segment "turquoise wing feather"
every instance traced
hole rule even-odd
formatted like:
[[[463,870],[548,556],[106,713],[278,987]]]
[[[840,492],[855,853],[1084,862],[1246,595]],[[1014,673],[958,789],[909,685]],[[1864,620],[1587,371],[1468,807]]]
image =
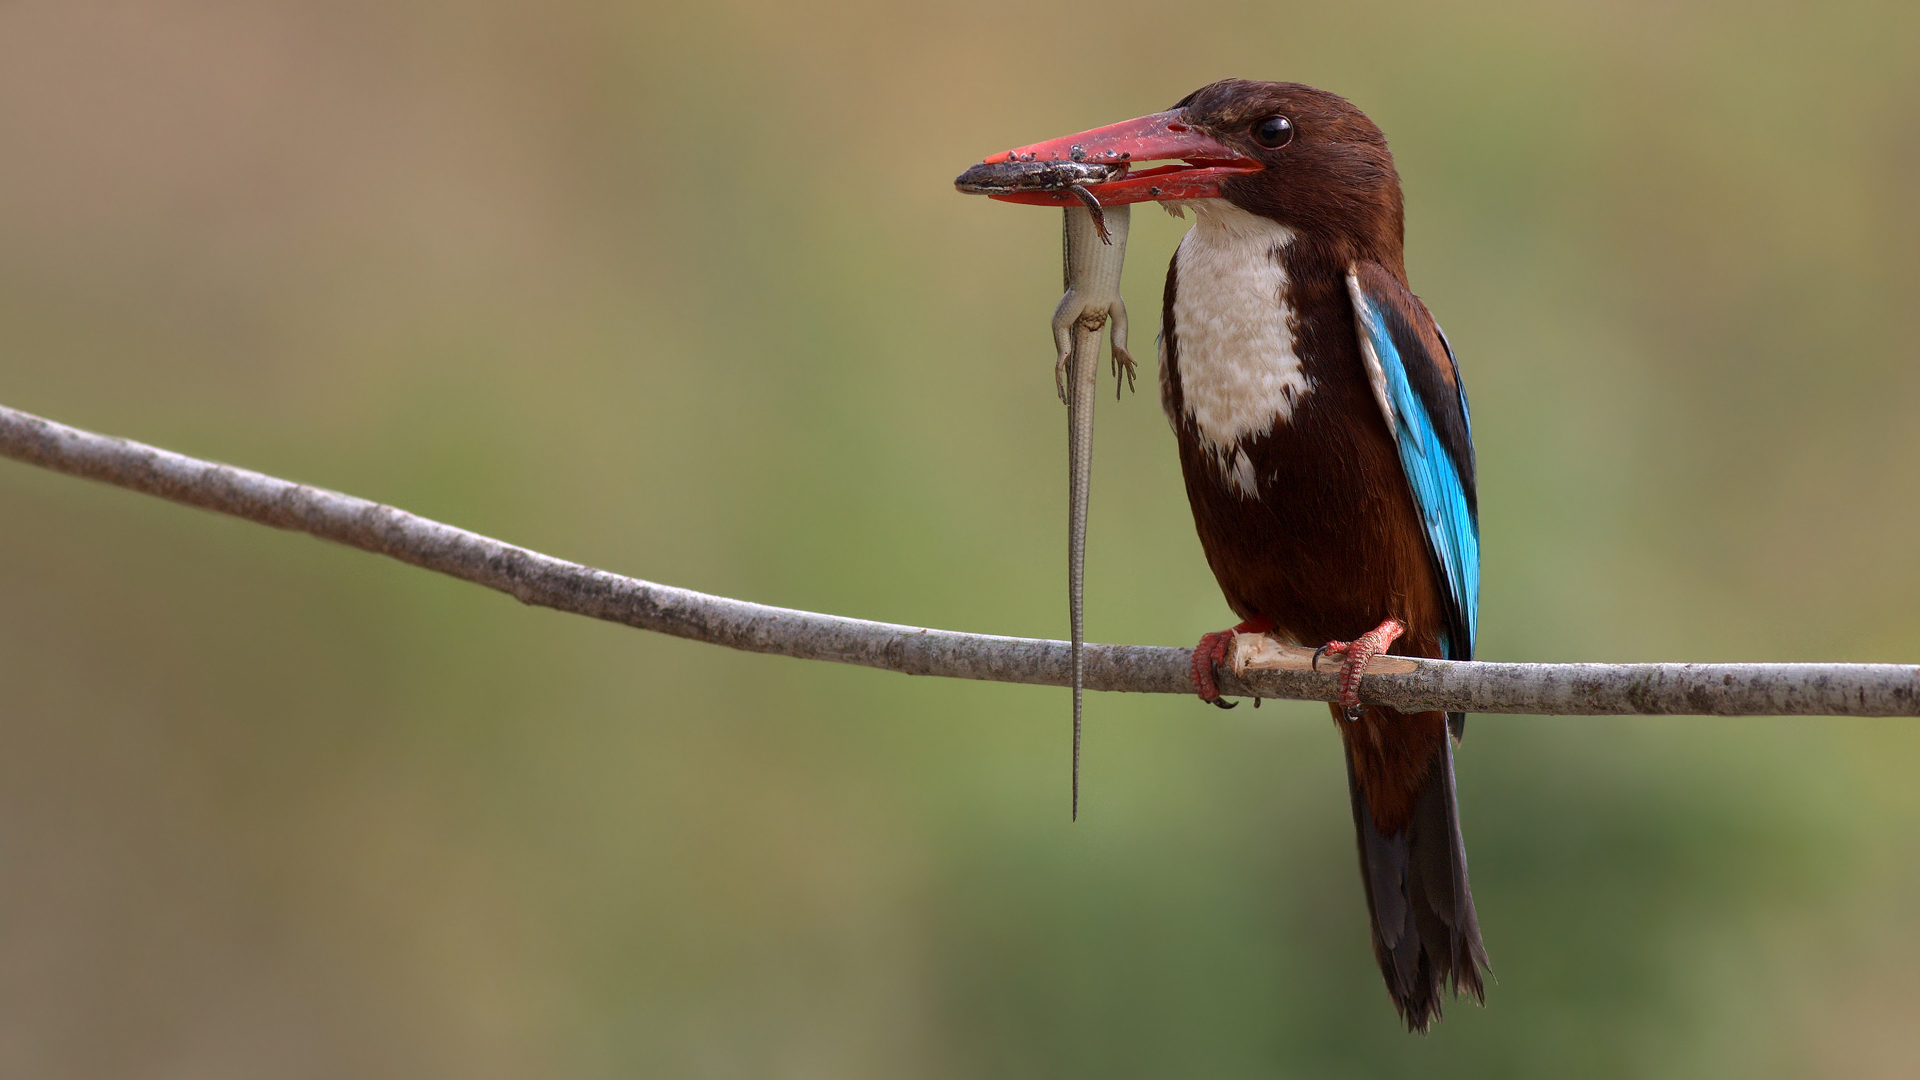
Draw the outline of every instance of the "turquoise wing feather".
[[[1423,523],[1430,554],[1449,600],[1449,627],[1442,640],[1443,651],[1452,659],[1471,659],[1476,638],[1480,567],[1479,536],[1470,415],[1464,390],[1449,345],[1426,309],[1398,280],[1377,264],[1356,264],[1347,276],[1362,352],[1376,396],[1384,412]]]

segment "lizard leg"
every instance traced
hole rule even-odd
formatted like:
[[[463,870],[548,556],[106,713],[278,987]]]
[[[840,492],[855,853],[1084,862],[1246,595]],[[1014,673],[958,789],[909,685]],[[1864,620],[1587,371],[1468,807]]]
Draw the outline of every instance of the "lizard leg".
[[[1058,353],[1055,371],[1057,393],[1063,405],[1068,401],[1065,385],[1066,370],[1072,356],[1072,330],[1081,313],[1081,304],[1071,288],[1062,298],[1053,317],[1052,330]]]
[[[1127,350],[1128,330],[1127,311],[1123,300],[1116,298],[1109,310],[1109,316],[1112,322],[1111,340],[1112,372],[1116,381],[1116,400],[1120,397],[1119,381],[1123,372],[1128,390],[1134,389],[1137,365]]]
[[[1104,209],[1094,194],[1085,187],[1076,184],[1067,188],[1088,210],[1097,234],[1104,244],[1112,246],[1112,239],[1104,219]]]

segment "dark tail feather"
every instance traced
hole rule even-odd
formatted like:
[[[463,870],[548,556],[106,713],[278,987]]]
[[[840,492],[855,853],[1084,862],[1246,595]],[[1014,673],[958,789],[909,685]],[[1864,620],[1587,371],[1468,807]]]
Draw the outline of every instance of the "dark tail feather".
[[[1347,741],[1347,764],[1362,876],[1372,920],[1374,950],[1392,1000],[1410,1030],[1424,1032],[1441,1014],[1440,990],[1449,986],[1457,997],[1463,990],[1484,1002],[1482,971],[1489,969],[1470,892],[1456,803],[1450,740],[1442,737],[1417,795],[1407,827],[1387,836],[1379,831],[1355,772],[1352,744]]]

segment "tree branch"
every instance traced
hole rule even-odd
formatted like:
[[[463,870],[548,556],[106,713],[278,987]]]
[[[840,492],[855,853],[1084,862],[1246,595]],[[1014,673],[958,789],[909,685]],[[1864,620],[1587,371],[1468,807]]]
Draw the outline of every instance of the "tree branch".
[[[746,651],[855,664],[910,674],[1063,686],[1071,680],[1067,642],[971,634],[890,624],[761,605],[643,581],[567,562],[373,502],[70,427],[0,405],[0,453],[26,463],[352,546],[507,593],[526,603]],[[1382,658],[1375,661],[1362,685],[1363,700],[1400,709],[1557,715],[1642,714],[1920,716],[1920,666],[1881,664],[1518,664]],[[1309,670],[1309,652],[1243,634],[1220,686],[1229,695],[1328,701],[1338,694],[1334,672]],[[1191,694],[1188,648],[1089,644],[1086,657],[1086,686],[1097,691]]]

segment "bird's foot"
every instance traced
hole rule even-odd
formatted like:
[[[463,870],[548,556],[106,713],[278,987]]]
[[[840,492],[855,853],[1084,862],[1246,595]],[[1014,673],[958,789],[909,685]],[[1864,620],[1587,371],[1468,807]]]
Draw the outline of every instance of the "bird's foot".
[[[1359,686],[1367,664],[1374,656],[1383,652],[1407,631],[1405,625],[1396,618],[1388,617],[1376,628],[1350,642],[1331,640],[1314,651],[1313,664],[1316,671],[1321,654],[1338,654],[1345,658],[1340,670],[1338,703],[1343,709],[1349,722],[1357,720],[1360,714]]]
[[[1236,625],[1233,629],[1203,634],[1193,653],[1191,664],[1192,678],[1196,692],[1202,701],[1224,709],[1235,708],[1237,703],[1229,702],[1221,698],[1215,679],[1215,667],[1226,661],[1228,651],[1236,635],[1240,633],[1264,633],[1273,629],[1272,621],[1261,616]]]

